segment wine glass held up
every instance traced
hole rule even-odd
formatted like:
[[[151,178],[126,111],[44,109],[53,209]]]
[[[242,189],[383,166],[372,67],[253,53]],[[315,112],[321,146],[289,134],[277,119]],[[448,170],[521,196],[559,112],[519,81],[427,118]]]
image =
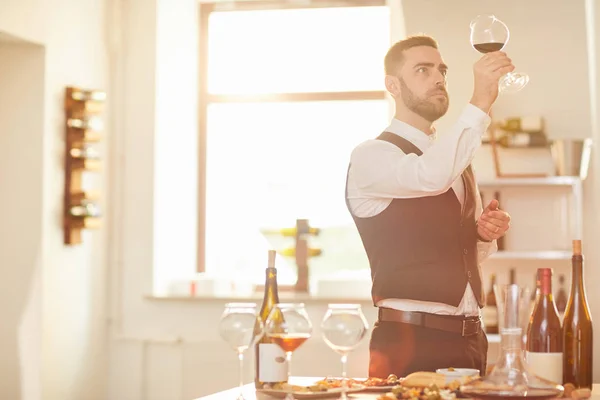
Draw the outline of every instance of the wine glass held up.
[[[508,42],[510,36],[510,32],[507,26],[494,15],[480,15],[471,21],[470,26],[470,42],[474,49],[481,53],[488,53],[502,50]],[[525,87],[529,81],[529,76],[524,73],[509,72],[500,79],[499,86],[500,93],[516,93]]]
[[[227,303],[219,323],[219,333],[223,340],[225,340],[230,347],[237,352],[239,361],[239,381],[240,393],[236,400],[244,400],[243,392],[243,372],[244,352],[255,344],[262,336],[264,327],[262,322],[258,315],[256,303]]]
[[[357,347],[365,336],[368,329],[368,324],[359,304],[330,304],[321,324],[322,333],[324,340],[328,346],[341,355],[342,369],[342,390],[341,399],[347,399],[347,369],[346,367],[348,354]]]
[[[312,336],[312,325],[304,304],[302,303],[279,303],[274,305],[265,323],[265,334],[269,336],[273,341],[283,349],[286,354],[288,365],[288,384],[291,384],[290,380],[291,372],[291,361],[292,353]],[[293,393],[288,392],[286,396],[286,400],[294,400]]]

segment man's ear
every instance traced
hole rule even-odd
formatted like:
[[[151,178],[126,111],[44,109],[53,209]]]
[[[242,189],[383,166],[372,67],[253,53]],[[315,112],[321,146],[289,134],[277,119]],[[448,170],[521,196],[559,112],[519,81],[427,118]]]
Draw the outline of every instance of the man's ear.
[[[400,86],[398,77],[387,75],[385,77],[385,85],[386,89],[394,98],[398,96],[400,93]]]

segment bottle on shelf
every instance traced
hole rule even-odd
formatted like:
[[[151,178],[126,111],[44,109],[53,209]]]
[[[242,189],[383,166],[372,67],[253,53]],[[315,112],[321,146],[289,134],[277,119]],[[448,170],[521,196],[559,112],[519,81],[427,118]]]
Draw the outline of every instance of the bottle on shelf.
[[[497,247],[498,251],[502,251],[506,250],[505,245],[505,235],[497,239],[496,244],[497,242]],[[494,194],[494,198],[500,203],[500,192],[498,191],[497,190]]]
[[[526,359],[531,372],[538,376],[559,384],[563,382],[563,338],[561,324],[552,293],[552,268],[539,268],[537,271],[538,293],[533,311],[530,317],[527,330],[526,351]]]
[[[495,125],[498,129],[509,132],[544,133],[544,119],[540,116],[521,116],[519,117],[511,117],[502,119],[496,122]]]
[[[69,214],[74,217],[78,217],[82,218],[87,217],[94,217],[96,218],[101,216],[101,213],[99,205],[92,201],[88,200],[82,200],[80,204],[73,205],[70,209]]]
[[[482,310],[482,315],[483,321],[485,328],[486,333],[491,334],[499,334],[498,315],[498,311],[496,299],[494,292],[494,287],[496,284],[496,274],[491,274],[490,288],[486,295],[485,306]]]
[[[541,283],[538,277],[539,273],[539,271],[534,274],[534,284],[531,290],[529,304],[529,315],[532,315],[536,304],[536,300],[541,290],[540,285]]]
[[[568,298],[564,285],[565,285],[565,277],[562,273],[559,277],[559,288],[556,297],[556,304],[560,319],[562,320],[564,318],[564,314]]]
[[[288,376],[288,367],[285,353],[280,346],[275,343],[273,339],[264,334],[255,346],[255,388],[262,388],[266,385],[271,385],[287,382]],[[268,265],[266,269],[266,277],[263,301],[260,312],[260,319],[265,322],[274,305],[279,303],[277,279],[277,272],[275,265],[276,252],[273,250],[269,250],[268,255]]]
[[[563,321],[564,354],[563,371],[563,384],[569,383],[578,388],[592,388],[593,370],[593,328],[591,315],[586,294],[583,267],[583,258],[581,240],[573,240],[571,288]]]
[[[285,248],[278,251],[279,252],[281,256],[288,257],[295,257],[296,255],[296,249],[293,247],[288,247],[290,248]],[[318,248],[308,248],[307,251],[307,256],[310,257],[314,257],[318,256],[322,254],[322,249]]]
[[[102,102],[106,100],[106,93],[102,91],[90,90],[74,89],[71,93],[72,99],[78,101],[95,101]]]
[[[495,143],[501,147],[506,148],[541,148],[549,146],[549,142],[545,134],[541,133],[515,132],[510,132],[496,131],[496,135],[500,136],[494,136]],[[492,140],[491,137],[482,141],[482,144],[491,144]]]

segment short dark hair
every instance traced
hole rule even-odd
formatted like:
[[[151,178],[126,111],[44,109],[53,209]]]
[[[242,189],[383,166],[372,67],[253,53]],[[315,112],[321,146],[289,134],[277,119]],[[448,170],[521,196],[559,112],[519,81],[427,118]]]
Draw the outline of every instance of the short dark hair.
[[[438,45],[436,40],[429,36],[423,35],[419,35],[415,36],[410,36],[402,40],[395,43],[388,51],[384,59],[385,75],[395,75],[404,60],[404,51],[414,47],[423,46],[427,46],[438,49]]]

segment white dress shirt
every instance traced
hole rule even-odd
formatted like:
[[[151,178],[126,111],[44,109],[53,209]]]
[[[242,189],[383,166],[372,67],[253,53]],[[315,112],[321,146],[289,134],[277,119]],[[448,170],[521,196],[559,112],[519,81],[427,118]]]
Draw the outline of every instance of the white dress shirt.
[[[481,138],[490,123],[490,117],[477,107],[468,103],[456,124],[447,132],[429,135],[397,119],[393,119],[385,130],[407,139],[424,153],[420,156],[413,154],[406,154],[395,145],[386,141],[373,139],[359,144],[351,154],[351,165],[348,173],[347,194],[351,210],[357,216],[362,218],[374,216],[380,213],[396,198],[405,199],[439,195],[452,188],[461,204],[464,205],[465,191],[461,174],[471,162],[476,150],[481,146]],[[403,299],[384,299],[378,302],[377,306],[407,311],[416,311],[448,315],[462,315],[475,316],[479,315],[479,307],[471,286],[467,284],[466,290],[458,307],[442,303]],[[480,263],[498,249],[495,241],[490,242],[478,242],[478,259]],[[477,189],[475,216],[479,217],[483,211],[478,189]]]

